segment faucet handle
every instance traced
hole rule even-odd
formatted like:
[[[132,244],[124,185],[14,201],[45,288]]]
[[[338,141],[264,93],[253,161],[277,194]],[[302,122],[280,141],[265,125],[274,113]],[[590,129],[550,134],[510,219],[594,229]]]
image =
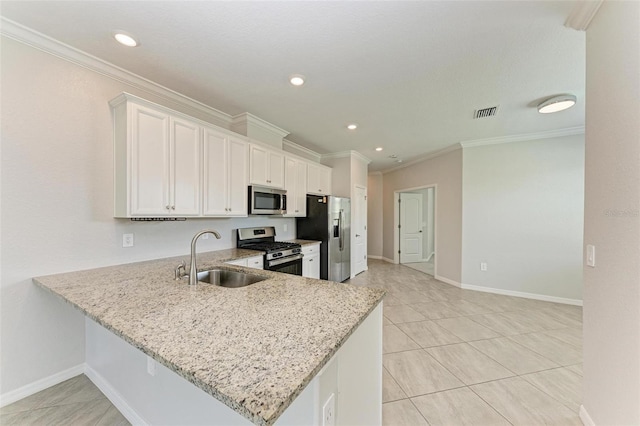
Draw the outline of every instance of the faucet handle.
[[[175,280],[179,280],[185,276],[186,274],[186,265],[185,261],[181,261],[179,265],[175,268]]]

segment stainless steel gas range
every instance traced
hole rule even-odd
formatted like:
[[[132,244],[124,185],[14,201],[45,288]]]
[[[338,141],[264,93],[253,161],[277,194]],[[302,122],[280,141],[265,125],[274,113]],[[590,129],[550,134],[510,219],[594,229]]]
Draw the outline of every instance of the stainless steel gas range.
[[[246,249],[264,251],[264,269],[267,270],[297,275],[302,275],[302,265],[303,255],[301,252],[301,245],[296,243],[282,242],[275,241],[276,232],[274,227],[258,227],[256,228],[242,228],[237,230],[237,247]]]

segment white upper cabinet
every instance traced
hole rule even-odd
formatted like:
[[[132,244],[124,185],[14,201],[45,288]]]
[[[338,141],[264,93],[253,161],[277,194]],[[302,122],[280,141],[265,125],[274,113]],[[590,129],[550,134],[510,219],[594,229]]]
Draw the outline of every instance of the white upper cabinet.
[[[284,188],[284,155],[282,151],[271,150],[260,145],[250,144],[250,184],[278,188]]]
[[[204,157],[203,216],[247,216],[247,159],[248,146],[246,142],[236,139],[210,128],[204,128],[203,132],[204,142]]]
[[[331,168],[315,163],[308,163],[308,169],[307,192],[308,194],[323,195],[331,195]]]
[[[170,117],[170,124],[170,204],[171,214],[182,216],[196,216],[200,214],[201,191],[200,187],[201,177],[201,158],[200,127],[196,124],[180,118]]]
[[[116,190],[115,217],[124,217],[198,216],[200,212],[200,145],[199,126],[194,123],[145,106],[127,103],[123,104],[114,111],[116,120],[115,133],[116,174],[115,178]]]
[[[285,189],[287,193],[287,217],[306,217],[306,200],[307,178],[307,162],[291,157],[285,156]]]

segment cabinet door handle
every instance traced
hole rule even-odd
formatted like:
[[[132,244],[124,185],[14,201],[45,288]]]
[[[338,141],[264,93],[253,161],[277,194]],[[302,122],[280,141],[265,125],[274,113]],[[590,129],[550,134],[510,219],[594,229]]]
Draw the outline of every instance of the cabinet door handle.
[[[230,208],[227,210],[230,212],[233,210]]]
[[[174,210],[177,208],[174,206],[172,206],[171,209]]]
[[[168,206],[167,204],[165,207],[166,210],[169,210],[170,208],[169,204]]]

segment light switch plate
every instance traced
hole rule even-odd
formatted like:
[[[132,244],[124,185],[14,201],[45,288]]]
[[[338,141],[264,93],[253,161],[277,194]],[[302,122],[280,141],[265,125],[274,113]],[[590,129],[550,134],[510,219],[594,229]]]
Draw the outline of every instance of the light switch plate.
[[[595,246],[593,245],[588,245],[586,246],[587,250],[587,258],[586,260],[587,266],[594,267],[595,267]]]

